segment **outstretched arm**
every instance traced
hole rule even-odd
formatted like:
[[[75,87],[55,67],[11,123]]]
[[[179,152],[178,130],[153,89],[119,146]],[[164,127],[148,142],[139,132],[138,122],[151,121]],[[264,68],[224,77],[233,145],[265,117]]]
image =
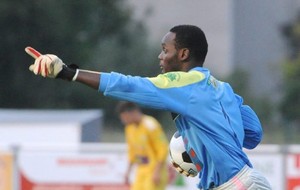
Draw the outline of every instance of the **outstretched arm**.
[[[112,72],[108,73],[91,71],[79,69],[71,65],[67,65],[60,59],[57,56],[49,54],[41,54],[32,48],[28,47],[24,50],[35,59],[34,64],[30,65],[29,70],[33,72],[36,75],[49,78],[59,78],[70,81],[76,81],[104,93],[102,94],[105,96],[109,96],[121,100],[131,101],[143,106],[149,107],[157,109],[169,110],[176,113],[181,113],[184,108],[184,103],[180,105],[172,103],[171,99],[176,99],[177,102],[188,94],[186,93],[177,93],[178,88],[172,88],[175,87],[190,88],[190,84],[203,79],[202,74],[195,72],[188,73],[159,75],[156,77],[151,78],[145,77],[124,75],[119,73]],[[186,80],[188,75],[193,75],[192,80]],[[174,77],[182,78],[182,81],[179,82],[173,78]],[[182,84],[186,84],[183,87]]]

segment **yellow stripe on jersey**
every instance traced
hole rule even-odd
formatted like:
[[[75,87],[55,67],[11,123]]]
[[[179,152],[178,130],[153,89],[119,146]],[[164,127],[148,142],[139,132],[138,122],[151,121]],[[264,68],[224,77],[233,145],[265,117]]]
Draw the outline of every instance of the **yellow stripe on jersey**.
[[[195,83],[200,81],[204,79],[205,77],[206,76],[202,73],[198,71],[191,71],[189,72],[170,72],[163,74],[161,74],[156,77],[148,78],[156,87],[161,88],[167,88],[180,87]]]

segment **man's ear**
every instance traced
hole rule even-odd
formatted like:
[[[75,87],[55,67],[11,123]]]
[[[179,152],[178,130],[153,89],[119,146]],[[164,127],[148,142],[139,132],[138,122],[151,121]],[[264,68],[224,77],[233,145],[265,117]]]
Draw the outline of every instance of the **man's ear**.
[[[179,59],[184,62],[189,60],[190,54],[190,53],[189,49],[185,48],[181,48],[183,49],[180,49],[179,55]]]

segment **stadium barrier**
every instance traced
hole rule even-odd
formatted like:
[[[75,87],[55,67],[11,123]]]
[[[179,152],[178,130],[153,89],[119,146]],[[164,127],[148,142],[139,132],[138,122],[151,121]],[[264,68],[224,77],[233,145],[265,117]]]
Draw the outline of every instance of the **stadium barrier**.
[[[122,143],[85,143],[74,145],[38,145],[30,144],[10,147],[0,146],[0,190],[128,190],[128,186],[124,185],[124,175],[127,164],[126,145]],[[268,178],[274,190],[300,190],[300,145],[261,145],[255,149],[250,151],[246,150],[247,153],[254,166]],[[193,178],[187,178],[177,174],[171,167],[170,169],[170,183],[167,190],[176,190],[197,189],[196,185],[198,181],[197,177]]]

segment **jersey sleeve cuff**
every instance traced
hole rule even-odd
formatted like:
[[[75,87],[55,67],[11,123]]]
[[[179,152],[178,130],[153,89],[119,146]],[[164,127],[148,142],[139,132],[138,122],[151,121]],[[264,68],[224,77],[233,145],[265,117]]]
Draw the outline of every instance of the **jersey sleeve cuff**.
[[[108,73],[101,73],[100,75],[100,79],[99,90],[100,92],[104,92],[106,89],[108,85],[110,79],[110,75],[112,74]]]

